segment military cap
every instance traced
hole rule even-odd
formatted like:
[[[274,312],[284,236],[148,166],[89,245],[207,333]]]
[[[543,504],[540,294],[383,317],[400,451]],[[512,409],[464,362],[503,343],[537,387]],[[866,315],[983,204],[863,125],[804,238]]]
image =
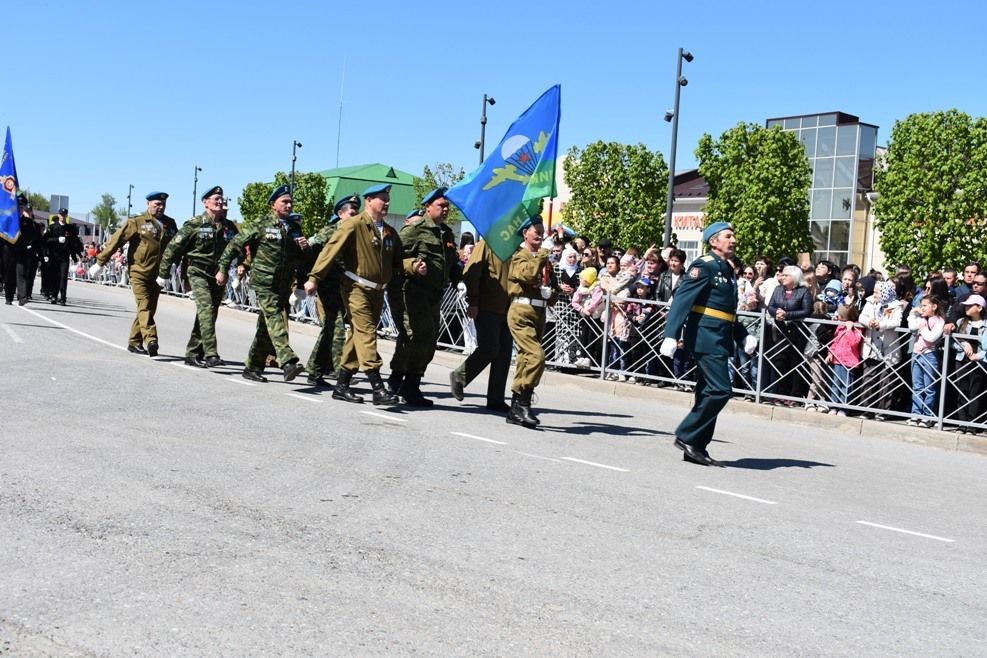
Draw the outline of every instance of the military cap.
[[[444,197],[449,188],[442,186],[434,189],[424,196],[422,200],[422,205],[425,206],[429,205],[432,202],[439,198]]]
[[[27,196],[23,193],[19,193],[16,197],[19,205],[29,205],[29,200]]]
[[[68,210],[65,208],[61,208],[58,212],[58,214],[63,214],[67,215],[68,214]]]
[[[268,203],[269,205],[273,204],[276,200],[283,196],[292,194],[290,185],[285,184],[275,187],[274,189],[268,198]]]
[[[718,233],[725,230],[733,230],[731,223],[721,221],[719,222],[715,222],[704,229],[702,236],[703,243],[707,243]]]
[[[148,194],[145,197],[147,201],[153,201],[158,200],[163,201],[167,200],[169,195],[167,193],[154,191]]]
[[[337,214],[333,214],[328,220],[328,224],[332,225],[338,223],[341,219]]]
[[[355,205],[357,210],[359,210],[362,202],[359,196],[355,194],[353,194],[342,198],[336,202],[333,208],[334,214],[338,214],[345,205],[351,204]]]
[[[215,186],[210,188],[203,193],[199,199],[204,200],[213,195],[218,194],[223,197],[224,193],[222,186]]]
[[[414,209],[406,215],[405,219],[412,219],[423,216],[423,211],[419,209]]]
[[[525,220],[517,230],[517,235],[522,236],[523,238],[524,231],[528,228],[535,225],[542,225],[543,221],[540,215],[536,215]]]
[[[368,188],[363,192],[361,196],[365,198],[366,197],[384,193],[389,193],[391,186],[390,184],[379,184]]]

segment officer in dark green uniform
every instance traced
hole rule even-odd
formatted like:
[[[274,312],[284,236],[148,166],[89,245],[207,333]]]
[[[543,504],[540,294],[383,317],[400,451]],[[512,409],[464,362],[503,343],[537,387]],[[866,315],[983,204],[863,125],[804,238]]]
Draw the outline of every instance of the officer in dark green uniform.
[[[317,308],[322,325],[306,367],[308,374],[308,383],[313,386],[326,386],[325,377],[335,378],[335,371],[339,364],[345,337],[344,308],[340,286],[343,275],[343,265],[337,261],[320,281],[317,287]],[[360,196],[353,194],[343,198],[334,205],[333,214],[326,224],[309,241],[312,248],[305,267],[299,270],[298,280],[303,287],[317,255],[323,246],[327,244],[341,222],[359,213],[361,205]]]
[[[403,354],[407,351],[408,336],[404,320],[405,310],[404,289],[405,277],[403,272],[395,272],[385,291],[386,295],[387,308],[396,333],[395,340],[395,354]],[[391,393],[398,395],[406,373],[404,369],[406,365],[403,357],[396,362],[392,356],[391,366],[393,370],[387,380],[387,384]],[[404,227],[424,216],[424,211],[419,208],[415,208],[406,215],[404,221]],[[398,370],[394,369],[395,365],[400,366]]]
[[[242,375],[247,380],[266,382],[263,373],[267,356],[273,352],[282,368],[285,382],[291,381],[305,370],[289,344],[288,327],[289,298],[298,268],[304,253],[309,247],[307,239],[303,236],[301,226],[291,218],[292,202],[291,188],[286,184],[276,187],[269,197],[272,213],[256,221],[230,241],[219,260],[216,281],[220,286],[225,286],[229,266],[233,259],[242,256],[245,247],[249,247],[251,255],[251,283],[256,293],[259,312],[256,333],[248,355]]]
[[[188,263],[185,272],[191,287],[196,308],[196,316],[186,349],[185,364],[198,367],[217,367],[225,364],[219,356],[215,328],[217,316],[226,288],[218,284],[215,276],[219,259],[226,247],[238,232],[235,225],[226,218],[224,191],[219,185],[207,190],[201,197],[206,212],[188,220],[167,247],[158,270],[157,284],[162,288],[167,285],[171,266],[187,257]]]
[[[711,252],[693,262],[676,291],[667,316],[660,353],[670,357],[674,352],[681,333],[686,349],[694,356],[697,368],[694,403],[691,410],[676,429],[674,445],[684,452],[684,460],[701,465],[724,465],[708,456],[707,447],[713,437],[717,416],[727,403],[731,392],[730,361],[738,341],[744,340],[744,350],[751,355],[757,344],[736,317],[737,287],[734,270],[727,260],[735,252],[736,240],[732,226],[725,222],[715,222],[704,230],[703,239]]]
[[[442,297],[453,267],[459,261],[454,236],[446,221],[451,203],[444,197],[447,187],[439,187],[426,194],[422,200],[425,215],[407,223],[399,232],[403,249],[403,263],[405,271],[416,271],[415,275],[403,277],[402,292],[404,313],[401,319],[406,340],[398,340],[390,365],[393,374],[389,380],[393,388],[399,380],[398,395],[410,406],[432,406],[433,401],[424,397],[420,389],[421,380],[434,355],[439,334],[440,311]]]

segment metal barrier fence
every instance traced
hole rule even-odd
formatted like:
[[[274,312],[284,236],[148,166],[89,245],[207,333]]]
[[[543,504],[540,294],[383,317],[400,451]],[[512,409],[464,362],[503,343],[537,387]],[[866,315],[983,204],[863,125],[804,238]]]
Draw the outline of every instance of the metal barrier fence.
[[[862,364],[845,369],[830,356],[840,322],[813,318],[792,322],[777,322],[763,313],[738,312],[739,321],[759,340],[759,348],[750,358],[738,347],[731,363],[734,393],[757,403],[797,406],[835,414],[860,414],[880,420],[908,420],[930,427],[978,432],[987,430],[987,364],[964,357],[961,342],[980,340],[977,336],[953,334],[945,336],[940,350],[932,357],[912,358],[913,334],[904,327],[871,332],[858,323],[853,327],[862,333]],[[565,295],[549,310],[543,340],[547,365],[555,369],[644,385],[691,389],[695,380],[695,364],[686,350],[680,348],[671,358],[660,355],[668,303],[619,297],[607,294],[601,319],[582,314]],[[445,291],[441,304],[439,347],[468,354],[475,348],[475,332],[462,291],[453,285]],[[224,305],[256,312],[256,300],[247,275],[239,280],[231,267]],[[295,298],[290,315],[295,321],[319,323],[313,298]],[[111,262],[93,282],[108,285],[127,286],[125,268]],[[395,321],[386,300],[377,334],[388,339],[396,336]],[[187,296],[180,271],[173,271],[168,294]],[[75,280],[90,280],[86,268],[73,270]]]

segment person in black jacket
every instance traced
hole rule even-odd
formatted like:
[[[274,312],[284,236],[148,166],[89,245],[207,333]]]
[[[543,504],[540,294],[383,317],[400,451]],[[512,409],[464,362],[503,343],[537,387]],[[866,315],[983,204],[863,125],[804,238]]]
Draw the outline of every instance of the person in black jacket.
[[[47,281],[43,285],[52,304],[66,305],[66,299],[68,272],[70,258],[78,263],[82,255],[83,246],[75,228],[68,223],[68,210],[62,207],[56,217],[56,221],[49,225],[45,235],[45,256]]]
[[[804,397],[807,378],[803,354],[807,340],[806,330],[802,321],[812,313],[812,300],[810,291],[801,285],[802,272],[799,267],[792,265],[785,267],[781,274],[781,283],[775,289],[768,307],[768,316],[773,322],[775,350],[771,360],[778,375],[773,392],[792,397]],[[788,406],[794,405],[794,401],[783,401]]]
[[[4,285],[6,304],[11,305],[16,294],[19,305],[25,305],[30,297],[31,268],[37,269],[38,258],[36,254],[43,243],[41,233],[34,221],[30,204],[26,196],[18,195],[19,220],[18,237],[13,243],[3,240]]]

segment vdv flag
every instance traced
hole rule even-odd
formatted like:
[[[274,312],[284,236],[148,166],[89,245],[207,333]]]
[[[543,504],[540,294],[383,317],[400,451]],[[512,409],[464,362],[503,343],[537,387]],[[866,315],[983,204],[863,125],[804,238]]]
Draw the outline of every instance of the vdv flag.
[[[491,250],[502,260],[508,260],[521,242],[516,230],[529,217],[539,213],[542,198],[556,196],[555,172],[560,114],[560,85],[555,85],[547,91],[512,124],[499,144],[480,166],[446,193],[446,197],[459,208],[486,241]]]
[[[18,187],[17,176],[12,146],[10,129],[8,125],[6,133],[6,138],[0,165],[0,237],[12,243],[18,239],[19,233],[19,215],[16,196]]]

